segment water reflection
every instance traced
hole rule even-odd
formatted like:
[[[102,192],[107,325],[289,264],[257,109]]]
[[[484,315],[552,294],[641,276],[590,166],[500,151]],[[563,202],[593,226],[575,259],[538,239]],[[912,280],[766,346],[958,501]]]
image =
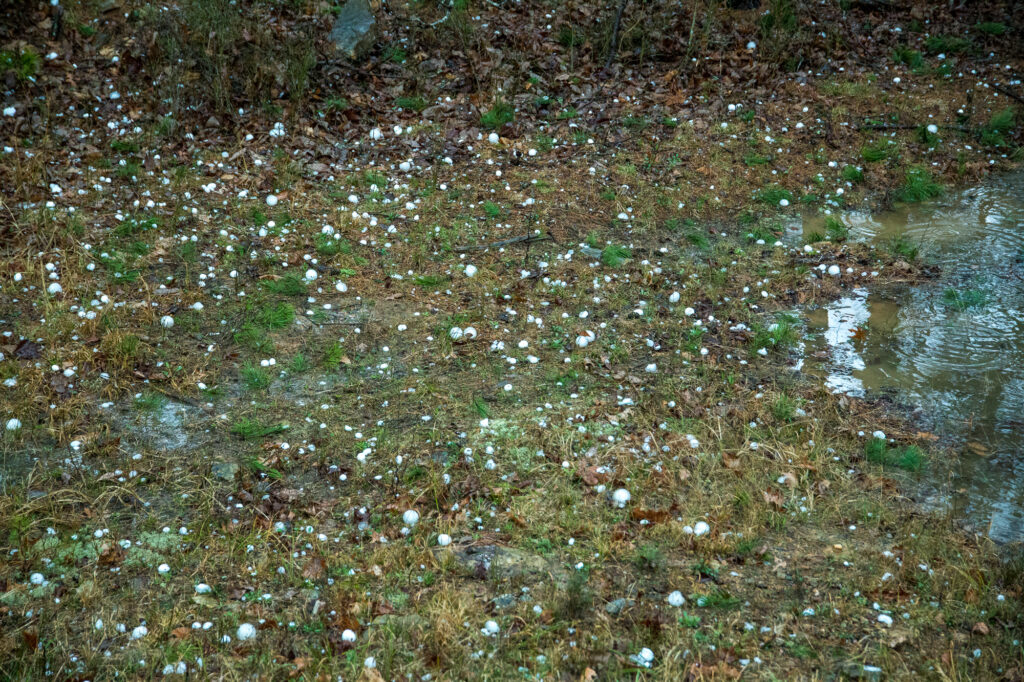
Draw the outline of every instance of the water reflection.
[[[894,390],[904,400],[921,406],[940,431],[957,437],[965,445],[953,483],[953,502],[971,518],[988,526],[990,535],[999,541],[1024,540],[1024,264],[1024,175],[1016,174],[926,205],[902,207],[882,215],[851,213],[843,217],[853,237],[880,243],[902,235],[920,246],[920,256],[942,266],[940,280],[913,287],[871,290],[856,289],[848,296],[808,315],[810,351],[827,357],[824,381],[834,391],[860,395]],[[806,231],[821,230],[809,220]]]

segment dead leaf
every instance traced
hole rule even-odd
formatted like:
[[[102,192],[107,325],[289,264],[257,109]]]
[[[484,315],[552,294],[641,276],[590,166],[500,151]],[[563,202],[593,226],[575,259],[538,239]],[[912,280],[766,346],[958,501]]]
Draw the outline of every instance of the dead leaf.
[[[179,640],[184,640],[190,637],[191,633],[191,629],[187,626],[179,626],[181,627],[174,628],[171,632],[172,638]]]
[[[596,671],[589,667],[587,667],[581,675],[580,678],[580,682],[594,682],[598,676]]]
[[[310,558],[306,564],[302,572],[303,577],[310,580],[316,580],[323,576],[326,568],[324,559],[320,556],[317,555]]]
[[[783,484],[790,488],[794,488],[798,485],[798,481],[795,475],[791,472],[784,472],[781,477]]]
[[[763,491],[764,500],[770,505],[780,509],[784,508],[784,499],[780,493],[770,489]]]
[[[741,458],[736,454],[734,453],[722,452],[722,463],[727,469],[734,470],[739,470],[741,467]]]
[[[976,622],[972,628],[972,633],[989,636],[990,630],[987,624],[983,622]]]

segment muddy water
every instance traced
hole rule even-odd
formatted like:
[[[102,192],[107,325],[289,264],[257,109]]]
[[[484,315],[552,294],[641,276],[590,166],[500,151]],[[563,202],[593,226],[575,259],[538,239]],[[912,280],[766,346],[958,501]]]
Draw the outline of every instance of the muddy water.
[[[843,218],[852,228],[851,237],[881,244],[901,235],[919,246],[921,258],[941,265],[941,277],[920,286],[859,289],[832,305],[808,312],[808,371],[818,372],[833,391],[861,395],[887,394],[920,407],[922,416],[937,432],[953,439],[962,451],[952,468],[952,478],[939,480],[944,467],[932,467],[930,485],[961,514],[998,542],[1024,540],[1024,174],[1018,173],[928,204],[901,207],[881,215],[848,214]],[[805,230],[822,230],[809,219]]]

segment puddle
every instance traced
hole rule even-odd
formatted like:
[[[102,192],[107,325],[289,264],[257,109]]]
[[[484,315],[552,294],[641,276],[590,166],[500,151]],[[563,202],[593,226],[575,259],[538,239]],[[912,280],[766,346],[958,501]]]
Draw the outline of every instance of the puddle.
[[[951,481],[931,480],[936,488],[947,491],[955,509],[999,542],[1024,540],[1024,174],[1017,173],[931,203],[904,207],[876,216],[854,213],[843,216],[854,238],[880,243],[902,236],[919,246],[921,258],[941,265],[941,277],[924,285],[853,290],[848,296],[824,308],[808,311],[807,370],[821,375],[831,390],[860,396],[886,394],[920,407],[938,433],[952,437],[964,447]],[[821,229],[810,221],[808,232]]]

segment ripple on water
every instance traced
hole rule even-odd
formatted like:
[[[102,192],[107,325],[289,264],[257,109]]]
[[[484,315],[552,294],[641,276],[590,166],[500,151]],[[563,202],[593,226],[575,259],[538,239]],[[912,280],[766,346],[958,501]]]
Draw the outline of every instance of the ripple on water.
[[[894,389],[903,399],[920,405],[940,429],[972,445],[960,460],[952,498],[956,507],[988,529],[990,536],[1003,541],[1024,539],[1024,175],[1016,174],[929,204],[898,207],[881,215],[852,212],[842,216],[854,237],[881,244],[900,236],[919,246],[921,257],[941,265],[939,282],[881,292],[854,289],[848,296],[808,315],[808,330],[818,334],[808,340],[808,350],[827,357],[825,384],[833,391],[856,395]],[[966,307],[951,305],[946,292],[982,292]],[[807,221],[804,232],[821,231],[819,221]]]

